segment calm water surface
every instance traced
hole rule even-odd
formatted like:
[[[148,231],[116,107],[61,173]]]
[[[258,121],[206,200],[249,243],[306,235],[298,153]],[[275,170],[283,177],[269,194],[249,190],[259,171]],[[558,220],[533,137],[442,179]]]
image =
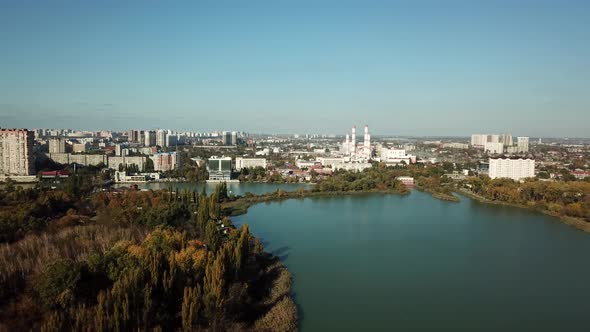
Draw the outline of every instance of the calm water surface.
[[[311,188],[312,185],[308,184],[301,184],[297,183],[291,184],[267,183],[227,183],[228,190],[235,195],[244,195],[247,191],[258,195],[273,192],[279,189],[286,191],[294,191],[300,188],[307,189]],[[158,190],[163,189],[167,190],[168,188],[183,190],[187,189],[193,191],[195,190],[200,192],[202,187],[206,186],[207,193],[213,192],[218,184],[214,183],[199,183],[177,182],[171,182],[167,183],[163,182],[149,182],[137,184],[140,189],[147,189]],[[115,184],[113,188],[125,187],[129,187],[130,184]]]
[[[516,208],[488,205],[465,198],[459,203],[443,202],[414,190],[410,196],[374,195],[294,200],[257,205],[250,208],[248,214],[234,219],[236,224],[249,223],[253,233],[262,239],[266,248],[282,258],[294,276],[294,291],[302,315],[301,330],[306,331],[355,331],[374,330],[421,331],[434,330],[457,331],[590,331],[590,235],[566,226],[547,216]]]

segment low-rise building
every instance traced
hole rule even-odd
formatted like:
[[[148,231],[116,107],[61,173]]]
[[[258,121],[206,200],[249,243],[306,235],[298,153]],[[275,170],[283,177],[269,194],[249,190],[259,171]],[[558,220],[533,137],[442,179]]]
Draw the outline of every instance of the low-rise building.
[[[401,164],[399,163],[411,164],[416,163],[416,157],[412,155],[407,155],[405,150],[392,148],[390,149],[384,147],[381,151],[381,161],[390,164]]]
[[[585,179],[590,177],[590,171],[580,170],[582,169],[578,169],[571,172],[571,173],[576,179],[581,180]]]
[[[412,187],[415,186],[415,181],[413,177],[405,176],[400,176],[396,178],[398,180],[408,187]]]
[[[315,166],[320,165],[320,163],[316,161],[310,161],[299,159],[295,162],[296,167],[300,169],[307,168],[312,168]]]
[[[461,149],[465,150],[469,149],[469,144],[463,143],[444,143],[440,146],[444,149]]]
[[[127,175],[126,172],[122,171],[116,171],[114,175],[114,181],[118,183],[126,183],[143,182],[147,182],[148,178],[147,179],[146,175],[140,174]]]
[[[331,167],[335,170],[341,170],[339,169],[350,171],[359,171],[359,172],[372,167],[372,163],[346,163],[338,165],[334,165]]]
[[[238,172],[244,168],[252,168],[261,167],[266,169],[267,165],[267,160],[263,158],[247,158],[237,157],[235,160],[235,167]]]
[[[320,162],[320,163],[322,166],[327,167],[333,167],[333,165],[339,165],[344,164],[345,161],[344,158],[326,157],[320,157],[316,159]]]

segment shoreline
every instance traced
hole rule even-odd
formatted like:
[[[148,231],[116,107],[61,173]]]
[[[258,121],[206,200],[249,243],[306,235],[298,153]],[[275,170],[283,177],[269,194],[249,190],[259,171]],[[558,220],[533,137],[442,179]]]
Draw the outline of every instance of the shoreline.
[[[247,213],[248,209],[252,206],[261,203],[265,203],[276,202],[289,199],[300,199],[318,197],[337,197],[357,195],[376,194],[393,194],[403,196],[409,195],[411,192],[410,190],[401,193],[396,191],[386,190],[349,191],[329,192],[314,192],[306,190],[298,191],[282,192],[276,191],[271,193],[260,195],[246,196],[242,196],[234,201],[226,202],[222,203],[221,209],[223,214],[229,217],[239,216]]]
[[[553,217],[562,223],[587,233],[590,233],[590,223],[585,221],[582,219],[567,216],[558,214],[547,210],[537,210],[529,206],[522,204],[499,201],[494,201],[468,191],[467,190],[459,189],[457,192],[480,203],[496,205],[501,205],[519,208],[542,213],[549,216]]]
[[[267,203],[297,198],[330,197],[337,197],[357,195],[376,194],[393,194],[403,196],[411,194],[411,190],[404,192],[400,192],[388,190],[378,190],[335,192],[315,192],[307,190],[280,192],[278,190],[274,192],[260,195],[242,196],[234,201],[226,202],[222,203],[222,213],[229,217],[239,216],[246,214],[251,206],[261,203]],[[485,204],[501,205],[514,207],[542,213],[549,216],[553,217],[562,223],[587,233],[590,233],[590,223],[582,219],[562,215],[546,210],[537,210],[530,206],[514,203],[499,201],[493,201],[462,189],[459,189],[453,192]],[[439,193],[416,187],[417,190],[430,194],[433,198],[448,202],[455,203],[460,202],[460,198],[454,195],[448,195]]]

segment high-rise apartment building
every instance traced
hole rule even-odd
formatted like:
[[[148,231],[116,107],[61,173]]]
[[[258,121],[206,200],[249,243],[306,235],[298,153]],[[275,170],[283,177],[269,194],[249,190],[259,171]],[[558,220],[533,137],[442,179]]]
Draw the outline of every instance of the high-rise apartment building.
[[[499,158],[497,159],[489,159],[489,177],[493,179],[498,178],[509,178],[517,181],[535,176],[535,161],[531,159],[503,159]]]
[[[232,132],[227,131],[223,131],[221,135],[222,144],[226,146],[230,146],[233,145],[232,138]]]
[[[238,144],[237,136],[237,132],[233,131],[231,133],[231,145],[235,145],[234,146]]]
[[[66,142],[64,138],[50,138],[48,144],[48,149],[49,153],[65,153],[66,151]]]
[[[115,144],[115,154],[116,156],[120,156],[124,155],[122,153],[123,148],[122,144]]]
[[[138,143],[144,143],[143,132],[142,130],[131,130],[130,133],[129,141],[131,142]]]
[[[25,129],[0,129],[0,174],[22,176],[35,175],[33,149],[34,133]]]
[[[518,136],[517,141],[518,152],[524,153],[529,151],[529,137],[519,137]]]
[[[166,140],[165,146],[169,147],[173,147],[178,144],[178,136],[176,135],[167,134],[166,137],[165,142]]]
[[[486,134],[473,134],[471,137],[471,145],[473,146],[480,147],[484,147],[485,145],[488,141],[488,135]]]
[[[496,134],[491,134],[493,135],[488,135],[488,138],[487,142],[490,143],[500,143],[500,135]]]
[[[504,151],[504,144],[500,142],[487,142],[484,147],[485,151],[494,154],[502,154]]]
[[[150,157],[153,162],[155,171],[168,171],[176,169],[179,167],[180,163],[179,155],[175,152],[169,152],[167,153],[157,153]]]
[[[504,135],[500,135],[500,141],[505,147],[513,145],[513,139],[511,134],[502,134]]]
[[[165,147],[167,146],[167,142],[166,138],[168,135],[166,131],[162,130],[158,130],[156,133],[156,145],[161,147]]]
[[[149,147],[150,146],[156,146],[156,132],[154,131],[146,131],[148,130],[144,131],[144,145]]]

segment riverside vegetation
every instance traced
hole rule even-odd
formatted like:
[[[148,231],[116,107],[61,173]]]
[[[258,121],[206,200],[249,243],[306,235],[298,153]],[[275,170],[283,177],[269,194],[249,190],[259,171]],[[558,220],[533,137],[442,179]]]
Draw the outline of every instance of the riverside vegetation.
[[[590,182],[584,181],[543,181],[535,179],[528,179],[522,183],[507,179],[496,179],[492,180],[486,176],[472,177],[459,184],[462,192],[475,199],[486,202],[506,204],[533,209],[559,218],[566,223],[590,233]]]
[[[590,182],[548,182],[529,180],[522,183],[484,177],[471,177],[461,183],[444,178],[445,168],[409,166],[401,169],[377,165],[362,172],[339,171],[317,183],[311,190],[281,191],[263,195],[228,196],[226,184],[221,184],[213,194],[190,192],[154,191],[114,193],[93,192],[94,182],[91,173],[71,175],[61,190],[17,189],[8,184],[0,193],[0,330],[120,330],[143,329],[166,330],[225,330],[289,331],[297,329],[297,310],[291,296],[291,275],[278,260],[264,251],[260,242],[250,235],[247,225],[236,230],[228,216],[244,213],[252,204],[284,199],[374,192],[404,194],[410,192],[396,177],[406,175],[415,177],[419,188],[441,198],[465,187],[477,199],[529,207],[564,218],[574,218],[576,227],[590,230]]]
[[[44,191],[36,189],[18,189],[8,186],[0,191],[0,317],[0,330],[13,331],[36,330],[116,331],[129,330],[294,331],[297,327],[297,310],[291,296],[291,276],[279,260],[264,251],[260,242],[251,235],[246,224],[237,230],[221,212],[221,206],[228,197],[223,185],[211,195],[188,192],[178,193],[159,191],[113,193],[97,192],[79,184],[92,182],[90,177],[74,175],[67,181],[75,186],[66,185],[64,190]]]

